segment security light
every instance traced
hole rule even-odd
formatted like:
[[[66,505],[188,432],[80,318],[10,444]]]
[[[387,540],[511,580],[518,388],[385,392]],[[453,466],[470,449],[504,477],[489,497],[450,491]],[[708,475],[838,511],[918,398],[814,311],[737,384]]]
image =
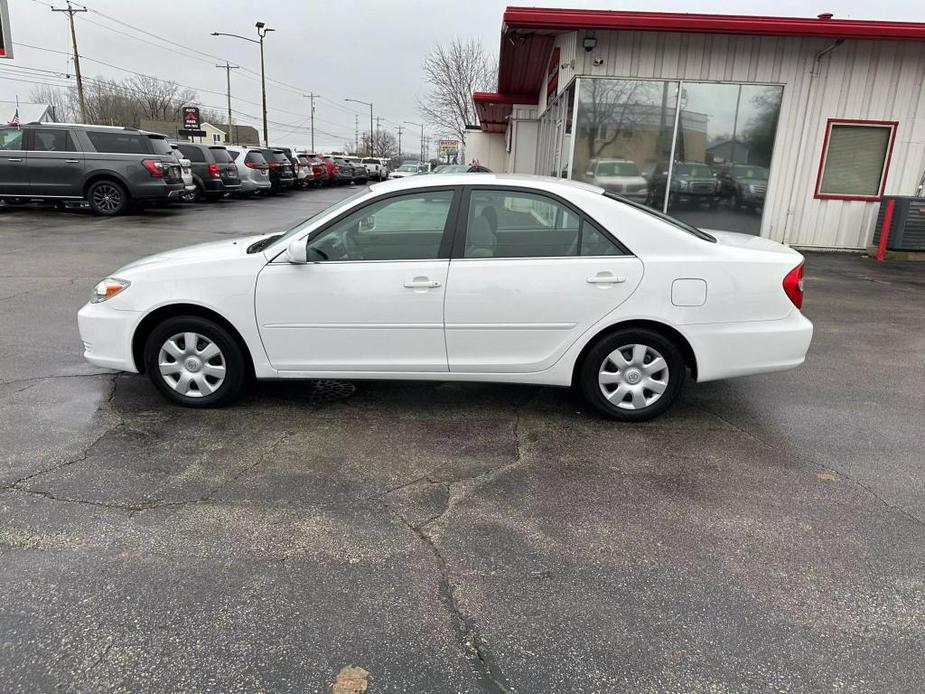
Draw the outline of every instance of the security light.
[[[586,52],[590,52],[596,47],[597,41],[596,37],[592,36],[586,36],[583,40],[582,44]]]
[[[265,26],[265,23],[261,21],[259,21],[255,23],[256,28],[261,29]]]

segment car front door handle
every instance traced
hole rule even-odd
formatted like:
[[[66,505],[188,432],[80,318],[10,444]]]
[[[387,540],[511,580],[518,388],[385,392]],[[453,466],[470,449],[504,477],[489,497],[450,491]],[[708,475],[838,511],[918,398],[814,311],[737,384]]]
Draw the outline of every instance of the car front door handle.
[[[436,288],[441,286],[441,282],[434,280],[430,280],[425,277],[416,277],[416,278],[403,282],[403,287],[411,289],[421,289]]]
[[[18,163],[23,161],[23,159],[21,158],[8,158],[9,163],[10,162],[14,162]]]
[[[68,159],[64,161],[67,163],[72,164],[80,163],[80,160],[78,159]]]
[[[614,275],[608,272],[603,272],[587,278],[586,282],[593,284],[613,284],[625,282],[625,277]]]

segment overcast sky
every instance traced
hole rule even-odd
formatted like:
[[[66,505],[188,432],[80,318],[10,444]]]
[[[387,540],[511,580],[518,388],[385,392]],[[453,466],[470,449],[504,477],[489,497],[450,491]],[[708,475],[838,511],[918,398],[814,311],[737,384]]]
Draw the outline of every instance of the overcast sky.
[[[497,52],[503,10],[510,2],[495,0],[254,0],[89,0],[84,4],[94,12],[78,15],[78,39],[84,76],[121,78],[131,75],[115,67],[175,81],[198,90],[202,103],[224,110],[225,72],[213,66],[219,62],[199,53],[186,54],[136,31],[135,27],[253,71],[235,70],[232,74],[233,107],[244,114],[236,118],[260,128],[259,54],[257,46],[237,39],[209,36],[212,30],[254,36],[254,21],[261,20],[277,30],[266,38],[268,101],[271,141],[279,145],[308,143],[308,100],[301,95],[312,91],[322,96],[316,103],[316,148],[338,148],[353,139],[356,113],[360,114],[360,129],[368,129],[368,108],[344,102],[345,96],[371,102],[384,127],[393,131],[403,121],[420,121],[416,105],[425,88],[421,78],[421,62],[430,45],[457,37],[480,39],[489,50]],[[808,16],[827,10],[839,18],[925,21],[925,3],[908,0],[828,0],[815,6],[800,0],[624,0],[618,3],[589,0],[536,0],[530,5],[558,7],[728,13],[733,6],[739,13]],[[29,48],[25,44],[58,51],[71,50],[66,15],[51,13],[49,3],[63,8],[64,0],[9,0],[15,60],[0,60],[0,100],[27,100],[35,85],[16,80],[36,79],[8,69],[13,64],[69,73],[68,56]],[[420,130],[407,125],[404,149],[416,149]],[[91,62],[90,57],[117,67]],[[428,128],[428,135],[443,134]]]

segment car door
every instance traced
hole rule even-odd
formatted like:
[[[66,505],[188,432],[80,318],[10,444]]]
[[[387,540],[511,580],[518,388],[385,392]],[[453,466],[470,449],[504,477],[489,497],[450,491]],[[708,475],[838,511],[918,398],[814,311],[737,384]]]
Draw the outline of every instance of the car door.
[[[342,214],[323,228],[313,232],[307,242],[308,264],[290,264],[283,254],[260,271],[256,288],[256,315],[263,343],[272,366],[284,372],[443,372],[448,371],[443,326],[443,307],[449,261],[450,235],[456,215],[456,192],[453,188],[429,189],[382,196]]]
[[[572,205],[540,191],[518,188],[471,187],[461,202],[461,222],[466,234],[458,234],[449,271],[445,311],[446,339],[450,372],[500,373],[533,372],[549,369],[584,332],[626,300],[638,286],[644,270],[641,262]]]
[[[32,195],[59,197],[82,197],[85,162],[85,154],[79,151],[73,137],[67,128],[57,127],[33,127],[27,165]]]
[[[28,131],[15,126],[0,126],[0,195],[29,195],[30,187],[27,168],[26,164],[28,157],[24,140]]]

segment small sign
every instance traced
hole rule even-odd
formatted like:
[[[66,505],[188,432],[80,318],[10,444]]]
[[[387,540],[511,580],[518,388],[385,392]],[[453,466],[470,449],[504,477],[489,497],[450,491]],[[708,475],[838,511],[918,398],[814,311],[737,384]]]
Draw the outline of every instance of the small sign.
[[[440,157],[452,157],[458,155],[458,140],[454,139],[441,139],[439,142],[439,149]]]
[[[0,59],[13,59],[13,50],[10,27],[8,4],[7,0],[0,0]]]
[[[201,130],[200,110],[198,107],[183,107],[182,111],[183,123],[184,129],[197,131]]]

